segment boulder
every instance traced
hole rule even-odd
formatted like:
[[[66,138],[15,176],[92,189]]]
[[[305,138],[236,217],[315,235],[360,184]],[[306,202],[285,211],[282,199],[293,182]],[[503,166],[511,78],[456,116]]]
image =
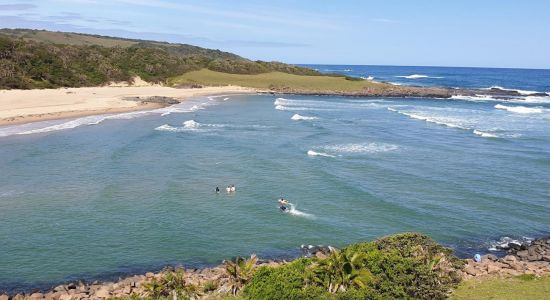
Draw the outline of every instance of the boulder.
[[[464,273],[465,271],[468,275],[475,276],[481,275],[480,274],[480,270],[478,270],[472,266],[471,265],[467,265],[464,269]]]
[[[55,292],[63,292],[67,290],[67,289],[64,285],[60,285],[56,287],[52,290]]]
[[[145,275],[146,278],[150,279],[154,277],[155,275],[155,274],[151,272],[147,272]]]
[[[76,289],[77,287],[75,283],[69,283],[67,286],[67,290]]]
[[[73,299],[73,296],[66,293],[64,293],[60,295],[59,300],[69,300]]]
[[[110,297],[111,296],[109,291],[105,288],[100,288],[99,290],[95,292],[94,296],[105,299]]]
[[[29,299],[32,300],[37,300],[44,299],[44,294],[37,292],[38,293],[34,293],[29,296]]]
[[[529,261],[537,261],[542,259],[542,256],[540,255],[536,255],[537,254],[533,255],[530,255],[525,258]]]
[[[16,295],[12,297],[12,300],[23,300],[25,299],[24,295],[20,294],[16,294]]]
[[[519,250],[516,254],[520,259],[524,259],[528,257],[526,256],[530,256],[529,255],[528,251],[524,250],[520,251]]]
[[[326,256],[323,252],[319,251],[315,253],[315,256],[320,259],[325,259],[327,258],[327,254]]]
[[[510,255],[508,255],[504,257],[503,260],[503,261],[508,262],[517,262],[518,260],[516,256]]]
[[[509,242],[508,245],[509,248],[515,250],[520,250],[522,248],[522,244],[521,244],[514,242]]]
[[[497,266],[493,264],[488,264],[487,266],[487,270],[488,274],[493,274],[497,273],[502,269]]]
[[[498,257],[492,254],[488,254],[483,256],[482,257],[482,261],[487,260],[493,261],[497,261],[498,259]]]
[[[0,300],[9,300],[9,297],[6,295],[0,295]]]

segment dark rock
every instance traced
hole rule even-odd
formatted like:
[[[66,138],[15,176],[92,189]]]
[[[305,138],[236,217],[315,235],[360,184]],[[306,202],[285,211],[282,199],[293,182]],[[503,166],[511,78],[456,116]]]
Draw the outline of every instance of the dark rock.
[[[484,255],[482,258],[482,261],[486,259],[492,261],[497,261],[498,259],[498,257],[492,254],[486,254],[488,255]]]
[[[76,289],[77,287],[75,283],[70,283],[67,285],[67,289],[69,290]]]
[[[511,243],[508,243],[508,247],[511,249],[518,250],[520,250],[522,246],[522,244],[517,243],[513,242],[509,242]]]
[[[53,291],[58,292],[63,292],[67,290],[67,289],[64,285],[60,285],[56,287],[53,290]]]

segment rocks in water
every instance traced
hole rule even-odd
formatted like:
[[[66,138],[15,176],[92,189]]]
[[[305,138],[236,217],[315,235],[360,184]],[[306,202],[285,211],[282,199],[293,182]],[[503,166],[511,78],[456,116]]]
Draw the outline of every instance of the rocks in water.
[[[141,97],[138,96],[134,97],[126,97],[122,100],[133,101],[148,103],[157,103],[165,105],[172,105],[180,103],[180,101],[174,98],[170,97],[161,96]]]
[[[317,257],[321,256],[325,257],[329,255],[336,248],[330,247],[332,246],[314,245],[301,245],[300,249],[301,248],[303,253],[305,257],[317,256]],[[320,253],[319,256],[316,254]]]

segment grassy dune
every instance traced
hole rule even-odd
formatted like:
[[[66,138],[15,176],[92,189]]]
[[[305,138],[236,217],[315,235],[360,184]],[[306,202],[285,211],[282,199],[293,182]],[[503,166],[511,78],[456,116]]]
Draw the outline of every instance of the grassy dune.
[[[454,292],[451,298],[452,300],[473,299],[516,299],[520,300],[531,299],[550,299],[550,276],[538,278],[527,275],[510,278],[494,278],[478,280],[473,279],[463,282]]]
[[[309,91],[327,91],[360,92],[366,89],[383,90],[391,85],[375,83],[365,80],[349,80],[343,77],[323,76],[308,76],[296,75],[279,72],[274,72],[250,75],[221,73],[205,69],[193,71],[167,80],[172,85],[199,84],[211,86],[228,85],[234,85],[262,89],[288,90]]]

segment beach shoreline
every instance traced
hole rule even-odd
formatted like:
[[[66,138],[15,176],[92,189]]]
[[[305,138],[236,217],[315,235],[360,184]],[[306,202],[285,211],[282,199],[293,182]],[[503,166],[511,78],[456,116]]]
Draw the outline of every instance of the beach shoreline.
[[[42,121],[63,119],[105,114],[152,110],[172,105],[176,102],[169,101],[150,101],[149,98],[164,98],[180,102],[192,97],[222,94],[247,93],[256,93],[255,89],[245,88],[237,86],[191,88],[175,88],[150,85],[152,86],[114,86],[71,88],[19,90],[0,90],[0,126],[18,125]]]

